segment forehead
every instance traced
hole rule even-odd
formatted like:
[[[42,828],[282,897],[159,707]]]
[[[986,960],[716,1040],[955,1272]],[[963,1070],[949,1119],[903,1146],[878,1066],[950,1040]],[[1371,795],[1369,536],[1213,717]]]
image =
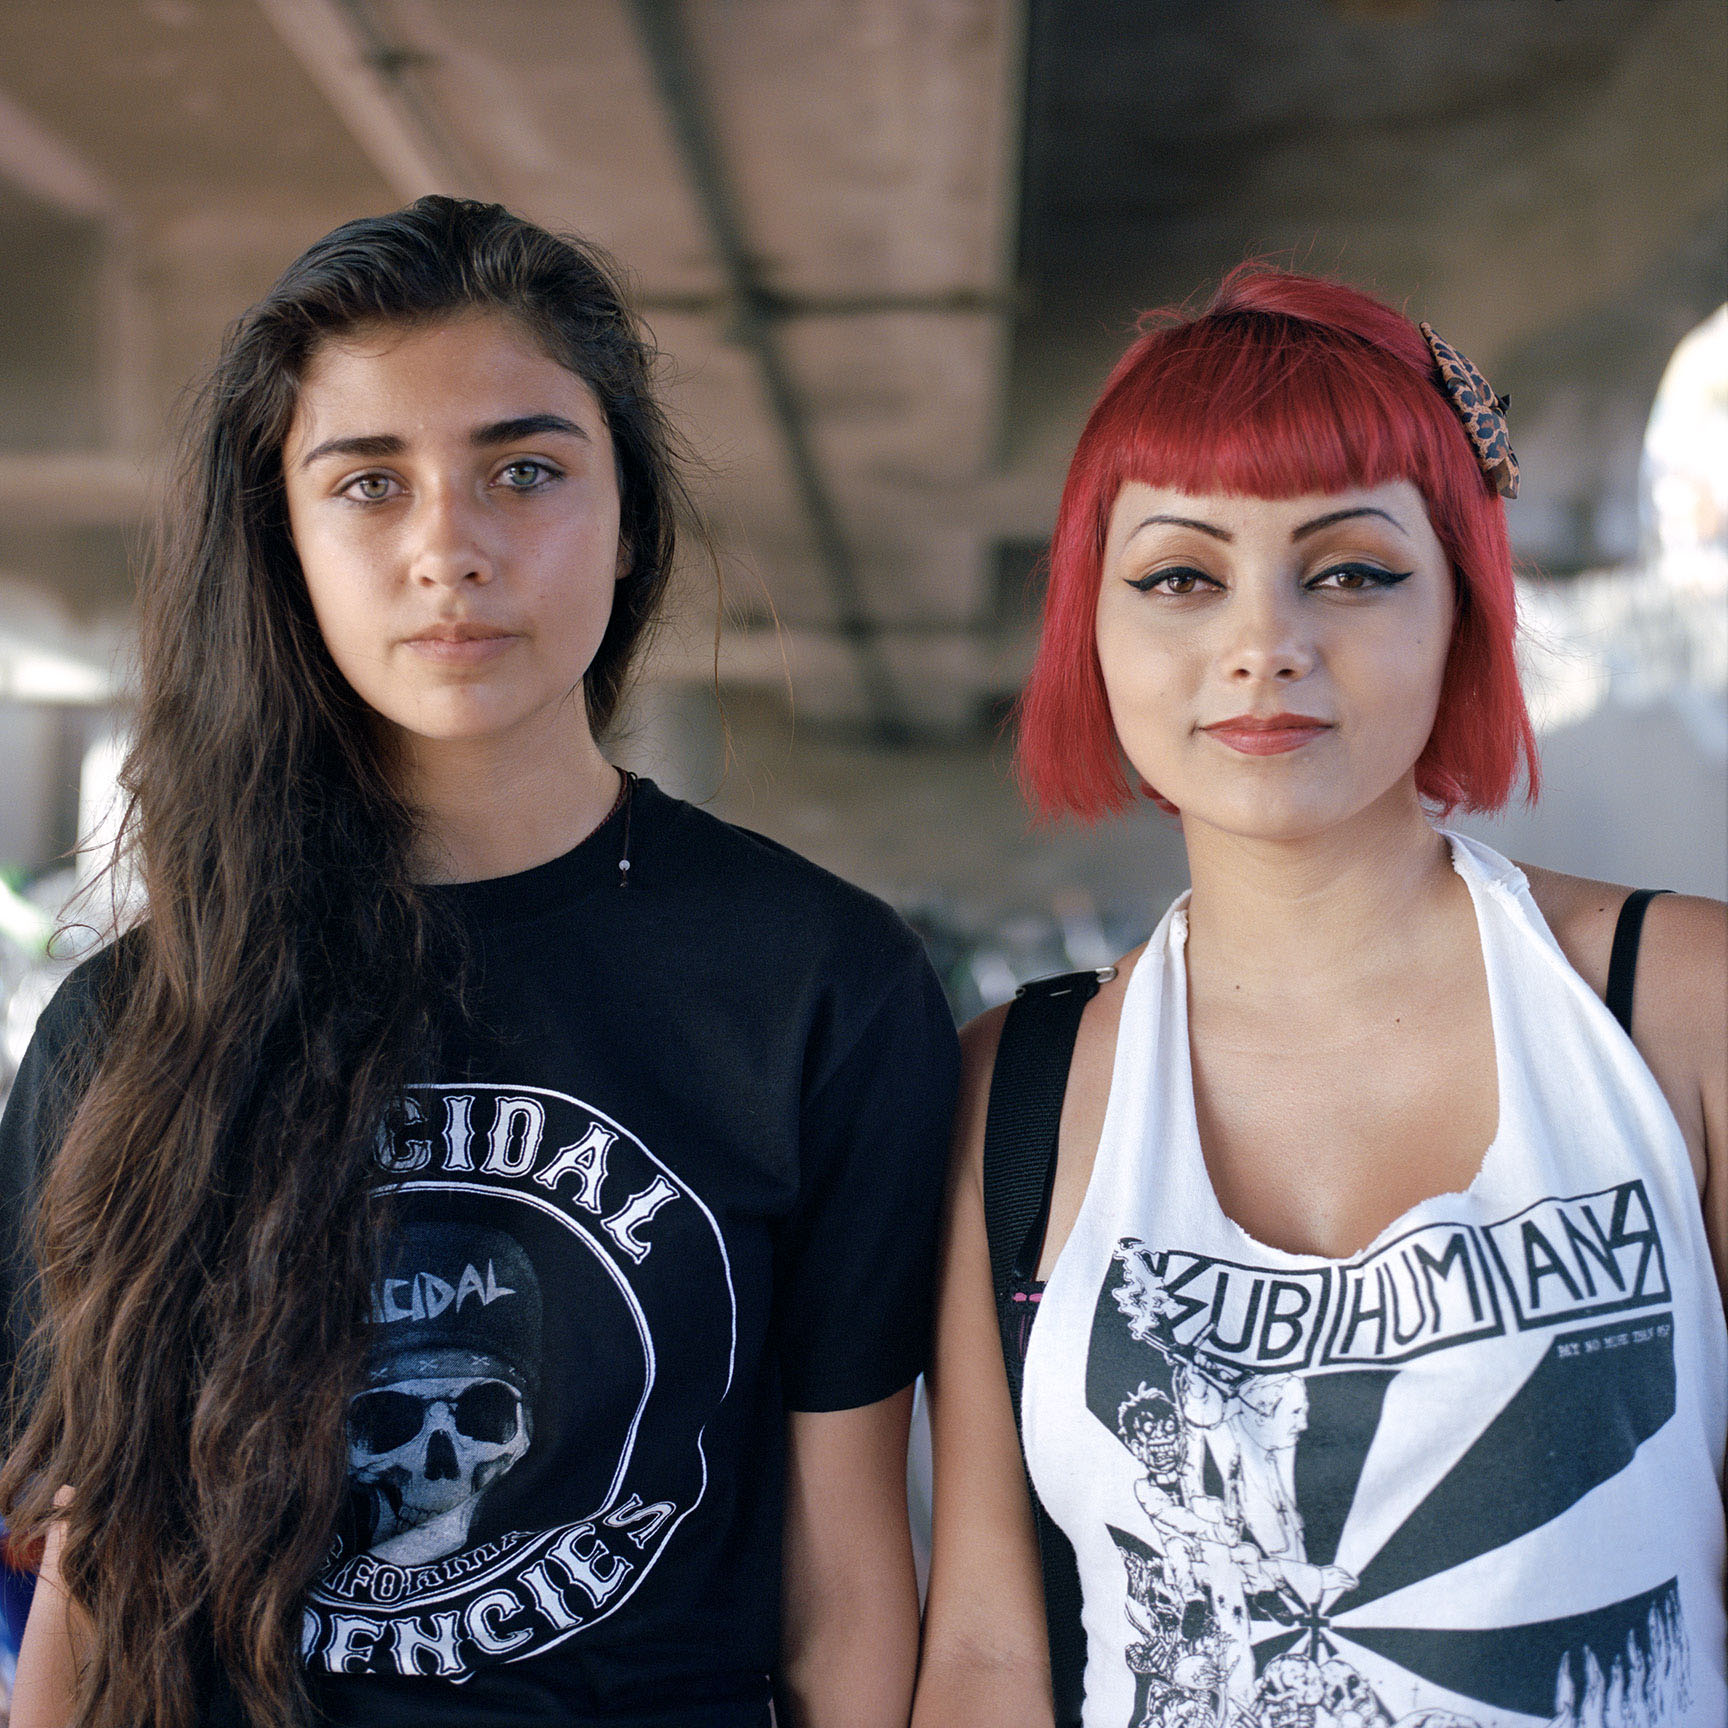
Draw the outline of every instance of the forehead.
[[[366,327],[321,341],[303,365],[288,445],[351,431],[410,435],[416,428],[469,427],[536,412],[557,412],[593,430],[604,428],[604,416],[591,386],[550,356],[523,324],[500,313],[473,312],[425,323]]]

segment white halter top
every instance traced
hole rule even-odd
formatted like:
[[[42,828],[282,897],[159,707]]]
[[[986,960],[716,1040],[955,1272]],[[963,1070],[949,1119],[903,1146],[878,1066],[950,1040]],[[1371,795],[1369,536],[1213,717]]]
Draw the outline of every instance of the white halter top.
[[[1028,1349],[1023,1409],[1026,1456],[1037,1493],[1077,1550],[1087,1639],[1084,1728],[1721,1728],[1728,1723],[1722,1468],[1728,1423],[1728,1338],[1685,1144],[1669,1105],[1636,1048],[1558,948],[1516,867],[1476,842],[1451,834],[1454,865],[1472,893],[1484,953],[1499,1075],[1499,1130],[1470,1189],[1416,1205],[1361,1254],[1339,1262],[1263,1246],[1222,1213],[1206,1172],[1196,1126],[1188,1039],[1184,896],[1158,927],[1126,990],[1103,1135],[1081,1212],[1044,1293]]]

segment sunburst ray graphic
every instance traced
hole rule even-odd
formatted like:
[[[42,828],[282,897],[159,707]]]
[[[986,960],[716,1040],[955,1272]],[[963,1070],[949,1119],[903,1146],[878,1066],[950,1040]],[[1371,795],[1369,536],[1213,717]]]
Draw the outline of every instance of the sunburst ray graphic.
[[[1348,1723],[1354,1728],[1514,1728],[1652,1728],[1681,1719],[1689,1701],[1686,1642],[1675,1578],[1581,1610],[1562,1578],[1536,1578],[1519,1623],[1458,1627],[1459,1604],[1468,1616],[1469,1566],[1538,1534],[1620,1473],[1676,1411],[1672,1321],[1665,1311],[1555,1334],[1522,1383],[1389,1530],[1356,1500],[1399,1368],[1245,1375],[1148,1324],[1141,1291],[1118,1303],[1110,1283],[1100,1295],[1088,1369],[1088,1402],[1144,1469],[1136,1491],[1158,1541],[1110,1527],[1125,1567],[1137,1698],[1129,1728],[1207,1721],[1220,1727]],[[1437,1600],[1449,1602],[1444,1624],[1424,1623]]]

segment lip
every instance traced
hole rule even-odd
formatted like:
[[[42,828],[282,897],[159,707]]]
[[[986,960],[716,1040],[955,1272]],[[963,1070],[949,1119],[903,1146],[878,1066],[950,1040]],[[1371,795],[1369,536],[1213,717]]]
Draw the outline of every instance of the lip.
[[[1243,714],[1200,728],[1206,733],[1240,754],[1259,756],[1287,753],[1301,748],[1332,729],[1332,723],[1310,716],[1292,713],[1281,713],[1269,716]]]
[[[470,622],[452,622],[433,625],[405,639],[403,645],[417,654],[438,664],[464,666],[484,663],[507,651],[519,638],[517,633],[496,626]]]

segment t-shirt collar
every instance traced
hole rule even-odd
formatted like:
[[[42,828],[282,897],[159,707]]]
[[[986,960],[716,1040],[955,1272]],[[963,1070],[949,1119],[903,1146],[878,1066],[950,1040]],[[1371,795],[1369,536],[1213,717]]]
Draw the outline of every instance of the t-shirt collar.
[[[620,865],[628,825],[631,890],[641,885],[640,853],[663,821],[669,801],[649,779],[636,777],[627,798],[595,829],[572,849],[539,865],[509,875],[466,882],[428,885],[422,891],[470,925],[484,926],[535,917],[564,908],[602,889],[620,893]]]

